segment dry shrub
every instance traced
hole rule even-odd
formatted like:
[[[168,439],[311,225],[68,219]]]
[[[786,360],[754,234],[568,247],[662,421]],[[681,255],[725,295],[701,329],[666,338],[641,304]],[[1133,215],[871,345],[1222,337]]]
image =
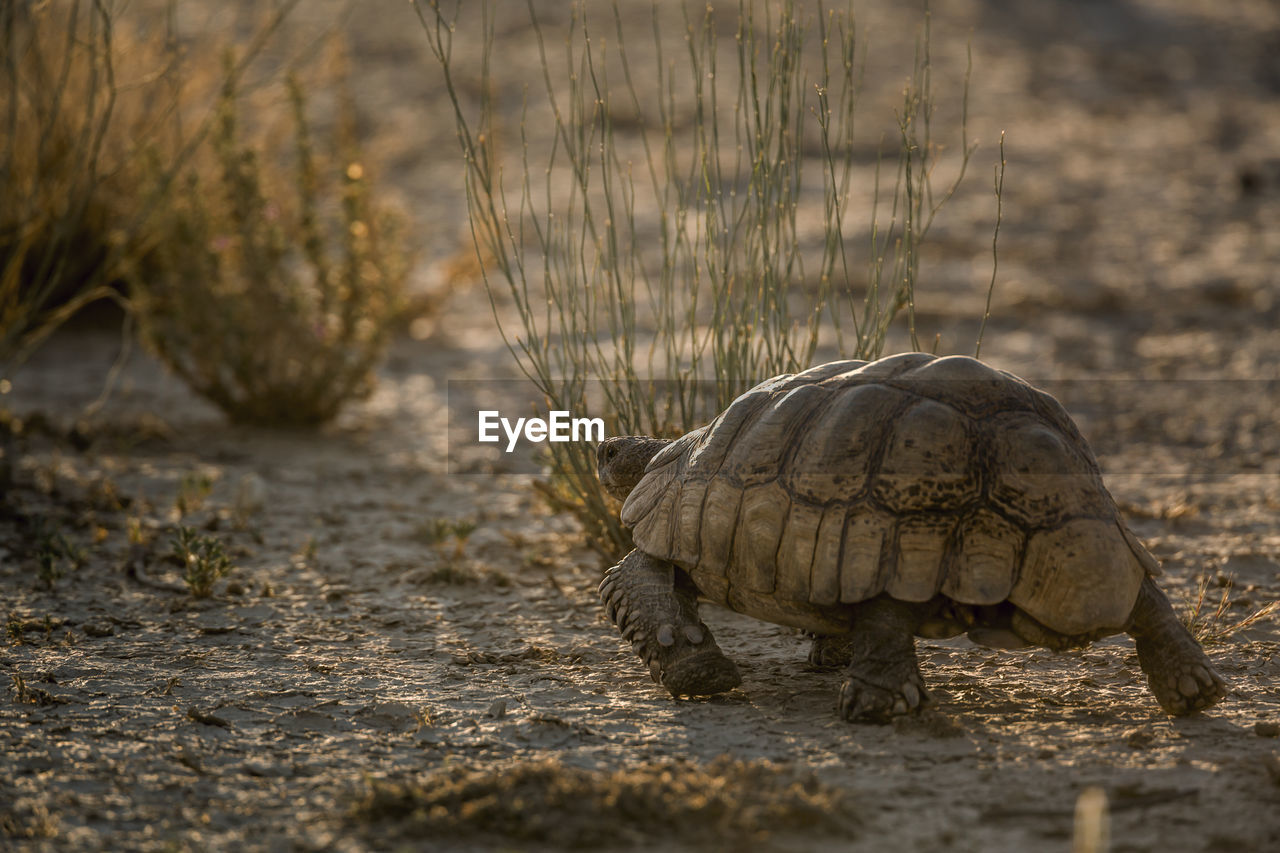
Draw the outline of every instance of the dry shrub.
[[[209,152],[182,176],[183,191],[174,194],[166,214],[170,225],[167,242],[157,247],[159,274],[135,281],[134,292],[144,339],[172,371],[237,422],[302,426],[322,423],[334,417],[345,402],[367,393],[399,312],[410,260],[404,244],[404,219],[377,200],[356,140],[353,105],[342,84],[332,149],[321,153],[313,144],[304,80],[295,72],[285,85],[293,126],[290,134],[266,133],[251,143],[242,121],[249,102],[241,97],[228,70],[221,93]],[[271,117],[259,106],[250,113],[251,124],[269,128]]]
[[[361,823],[376,823],[380,835],[390,828],[418,838],[440,838],[463,835],[493,836],[509,842],[544,843],[563,848],[614,846],[675,839],[685,844],[763,841],[773,834],[851,835],[857,823],[841,791],[825,785],[812,776],[760,761],[738,761],[722,757],[703,767],[684,761],[663,761],[607,772],[566,766],[554,760],[517,763],[507,767],[478,770],[453,767],[439,770],[414,783],[374,782],[352,816]]]
[[[71,0],[64,2],[0,4],[0,203],[0,364],[8,371],[63,319],[88,302],[108,296],[129,269],[147,269],[152,248],[162,237],[147,213],[154,201],[142,188],[157,186],[151,172],[173,156],[177,112],[183,94],[173,83],[181,52],[161,28],[149,32],[119,26],[106,6]]]
[[[387,344],[408,266],[399,219],[378,203],[355,139],[353,111],[347,98],[338,111],[334,146],[314,151],[304,89],[333,82],[315,71],[295,75],[271,103],[241,97],[245,75],[297,0],[287,0],[269,13],[234,58],[221,37],[181,41],[163,15],[125,14],[127,8],[85,0],[53,0],[45,3],[0,3],[0,352],[0,382],[62,321],[88,302],[109,296],[137,308],[145,339],[168,366],[237,421],[310,425],[332,418],[343,402],[369,389],[373,369]],[[270,133],[280,117],[292,115],[293,132]],[[242,122],[260,132],[252,143]]]
[[[599,413],[613,434],[680,435],[709,421],[741,393],[767,377],[811,367],[824,335],[843,357],[870,359],[882,355],[894,319],[904,314],[913,350],[922,348],[915,327],[915,290],[922,249],[936,215],[960,184],[974,150],[966,129],[968,74],[958,95],[961,115],[954,181],[933,183],[941,152],[930,120],[936,106],[926,13],[883,166],[864,169],[854,139],[864,59],[850,9],[817,14],[795,1],[692,5],[653,4],[649,27],[631,27],[619,3],[567,3],[567,32],[551,37],[531,3],[526,12],[543,73],[529,84],[517,129],[501,111],[494,22],[514,20],[503,4],[415,0],[417,10],[449,95],[464,159],[471,226],[478,247],[489,256],[486,283],[494,299],[509,300],[518,319],[497,321],[515,361],[553,410]],[[549,505],[575,515],[590,546],[612,558],[633,546],[597,477],[593,446],[573,441],[547,445]],[[867,181],[873,199],[864,216],[851,208],[855,180]],[[478,49],[481,58],[476,99],[463,58]],[[673,55],[662,33],[684,33],[684,45]],[[516,143],[515,156],[503,157],[502,138]],[[860,221],[871,240],[853,239]],[[823,233],[806,234],[811,215]]]

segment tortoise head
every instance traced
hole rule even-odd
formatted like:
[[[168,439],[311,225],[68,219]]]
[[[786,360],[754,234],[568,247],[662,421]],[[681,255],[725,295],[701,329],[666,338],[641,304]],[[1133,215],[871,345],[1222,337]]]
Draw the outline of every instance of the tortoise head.
[[[670,440],[641,436],[622,436],[605,439],[599,446],[597,452],[598,476],[603,487],[611,495],[623,502],[643,476],[648,463],[662,448],[671,443]]]

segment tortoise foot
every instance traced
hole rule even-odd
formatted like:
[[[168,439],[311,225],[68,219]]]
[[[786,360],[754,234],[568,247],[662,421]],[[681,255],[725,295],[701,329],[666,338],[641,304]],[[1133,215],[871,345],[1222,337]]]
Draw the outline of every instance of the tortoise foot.
[[[1181,716],[1211,707],[1225,697],[1227,690],[1226,683],[1216,671],[1198,644],[1188,634],[1186,638],[1190,643],[1173,646],[1168,642],[1160,643],[1144,637],[1138,639],[1136,644],[1140,663],[1147,677],[1148,684],[1163,710],[1170,715]]]
[[[1167,599],[1150,578],[1145,578],[1132,616],[1130,632],[1134,638],[1140,665],[1146,675],[1149,686],[1163,710],[1170,715],[1186,715],[1212,706],[1225,697],[1228,687],[1215,669],[1200,645],[1176,617]]]
[[[890,675],[886,681],[878,676],[870,678],[863,674],[851,671],[841,686],[839,704],[841,716],[848,721],[882,723],[889,722],[895,717],[913,713],[933,703],[933,698],[925,688],[918,672],[910,673],[900,680],[896,680]]]
[[[668,689],[673,696],[706,696],[727,691],[741,684],[741,677],[735,664],[724,655],[708,628],[698,617],[697,591],[686,575],[672,564],[634,550],[619,564],[606,572],[600,586],[600,594],[606,613],[647,666],[653,679]]]
[[[887,722],[894,717],[916,712],[933,701],[922,681],[912,634],[922,621],[927,608],[883,596],[859,605],[853,617],[853,629],[847,639],[851,660],[839,696],[839,713],[848,721]]]
[[[679,642],[669,648],[659,645],[656,650],[639,650],[642,657],[649,661],[651,675],[675,696],[705,696],[725,692],[740,685],[742,679],[736,664],[725,656],[704,626],[686,626],[682,639],[686,642]],[[698,638],[698,643],[693,643],[688,634]]]

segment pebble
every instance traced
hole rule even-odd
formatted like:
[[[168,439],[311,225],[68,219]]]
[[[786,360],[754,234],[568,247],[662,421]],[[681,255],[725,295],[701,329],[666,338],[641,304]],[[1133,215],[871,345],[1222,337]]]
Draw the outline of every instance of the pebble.
[[[1254,732],[1259,736],[1273,738],[1280,737],[1280,723],[1269,721],[1261,721],[1254,724]]]

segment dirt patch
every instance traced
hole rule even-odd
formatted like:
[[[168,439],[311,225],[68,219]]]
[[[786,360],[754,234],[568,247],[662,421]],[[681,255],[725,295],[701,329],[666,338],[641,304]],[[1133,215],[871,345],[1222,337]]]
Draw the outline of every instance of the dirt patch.
[[[447,768],[410,783],[375,782],[352,814],[368,834],[416,837],[481,836],[493,841],[538,842],[565,849],[635,844],[660,838],[678,839],[683,846],[767,842],[775,835],[851,835],[856,822],[844,793],[820,782],[813,775],[759,761],[736,761],[723,756],[702,766],[683,760],[648,763],[611,772],[567,766],[554,759],[494,768]]]

